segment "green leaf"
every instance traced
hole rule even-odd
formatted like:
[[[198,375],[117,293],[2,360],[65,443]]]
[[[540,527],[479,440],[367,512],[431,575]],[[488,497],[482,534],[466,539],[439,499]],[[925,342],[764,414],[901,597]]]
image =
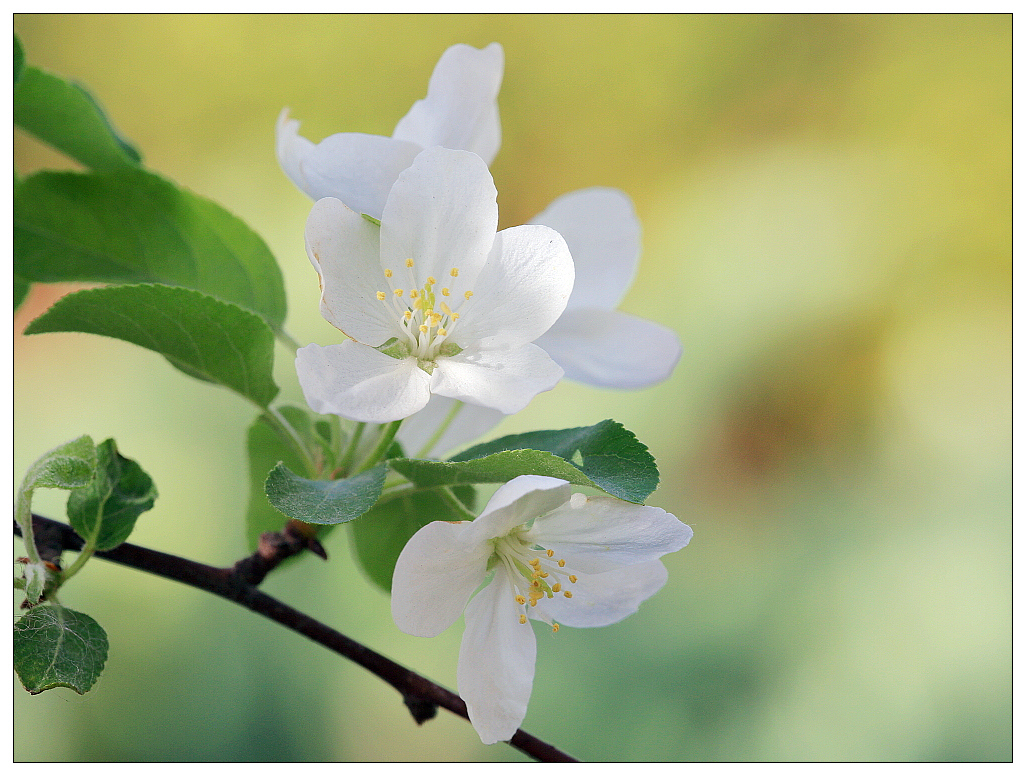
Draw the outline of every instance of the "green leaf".
[[[351,524],[354,550],[358,560],[370,579],[386,591],[390,591],[393,571],[398,557],[408,540],[424,525],[437,520],[456,521],[464,519],[448,502],[435,493],[424,491],[385,502],[376,506]],[[453,492],[467,507],[472,509],[476,492],[473,487],[455,487]]]
[[[109,550],[124,542],[130,534],[139,515],[153,507],[157,492],[151,479],[136,462],[121,455],[113,439],[108,439],[96,447],[97,460],[96,475],[90,486],[72,492],[67,502],[67,512],[71,526],[86,542],[96,536],[95,546],[97,550]]]
[[[21,491],[30,491],[40,487],[71,489],[87,486],[92,480],[96,465],[96,450],[89,435],[84,435],[57,447],[45,454],[30,467],[21,486]]]
[[[16,86],[21,77],[24,68],[25,60],[24,50],[19,38],[15,33],[13,44],[14,76],[14,85]]]
[[[263,319],[237,306],[185,288],[143,284],[83,290],[63,297],[44,314],[29,324],[25,334],[77,331],[118,338],[162,354],[173,364],[193,375],[228,387],[262,407],[267,407],[279,390],[272,379],[274,334]]]
[[[16,311],[24,301],[27,296],[31,286],[30,282],[14,274],[13,279],[14,311]]]
[[[248,429],[247,442],[250,488],[246,522],[248,547],[252,550],[256,550],[260,534],[270,531],[280,531],[284,524],[282,513],[271,505],[265,493],[264,484],[270,471],[280,462],[292,470],[303,470],[304,463],[289,445],[285,443],[265,417],[259,416]],[[300,408],[289,406],[281,406],[277,409],[302,436],[311,423],[309,414]]]
[[[57,605],[41,605],[33,608],[15,623],[13,643],[14,666],[25,689],[33,695],[59,686],[68,687],[80,694],[87,692],[94,684],[102,671],[108,653],[108,638],[102,627],[87,615]]]
[[[14,193],[14,272],[33,282],[82,281],[112,283],[158,283],[192,288],[258,313],[277,331],[287,315],[283,281],[277,262],[261,238],[242,221],[210,200],[197,196],[152,173],[137,168],[102,174],[42,172],[23,180]]]
[[[265,483],[265,492],[270,503],[285,515],[305,522],[323,525],[332,525],[350,521],[366,513],[376,502],[381,493],[387,468],[382,464],[349,478],[337,480],[310,480],[299,477],[280,463],[270,472]]]
[[[138,164],[140,160],[139,152],[119,134],[96,101],[83,87],[31,66],[24,66],[13,92],[13,115],[15,124],[41,140],[90,168],[98,170],[113,170]]]
[[[561,478],[573,484],[595,487],[624,500],[640,504],[658,486],[658,473],[654,460],[645,446],[620,424],[607,420],[593,426],[554,431],[542,431],[504,437],[472,448],[446,462],[406,459],[388,461],[394,469],[421,487],[445,485],[505,482],[525,473]]]

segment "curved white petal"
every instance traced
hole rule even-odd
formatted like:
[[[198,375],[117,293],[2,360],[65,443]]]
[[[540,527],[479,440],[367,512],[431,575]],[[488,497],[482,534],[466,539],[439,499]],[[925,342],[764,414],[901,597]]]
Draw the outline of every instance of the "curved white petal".
[[[432,439],[440,425],[446,420],[458,401],[438,394],[432,396],[428,403],[423,409],[407,419],[400,428],[397,437],[409,455],[418,457],[441,458],[445,453],[479,438],[496,426],[506,416],[497,410],[477,405],[462,403],[447,428],[435,442],[421,455],[422,448]]]
[[[466,627],[461,644],[457,669],[457,683],[459,694],[467,704],[470,720],[484,744],[511,739],[525,716],[533,682],[537,645],[530,623],[519,623],[520,608],[513,599],[513,592],[504,572],[500,568],[492,581],[469,602],[465,614]]]
[[[566,481],[555,478],[537,475],[521,475],[499,486],[480,514],[473,522],[467,532],[473,543],[483,543],[508,534],[516,527],[550,512],[567,503],[571,496],[571,486]]]
[[[639,505],[609,497],[586,497],[578,493],[565,505],[538,519],[527,534],[539,546],[554,550],[556,557],[566,558],[568,568],[588,574],[598,574],[625,566],[647,562],[685,547],[692,537],[692,529],[672,515],[657,507]]]
[[[498,349],[469,348],[454,356],[437,359],[431,382],[432,393],[495,409],[505,414],[513,414],[524,408],[536,394],[553,388],[564,373],[542,349],[532,344],[526,344],[518,347]]]
[[[357,133],[339,133],[328,137],[305,152],[300,164],[300,175],[305,184],[301,188],[315,200],[328,196],[338,198],[358,213],[364,213],[380,219],[388,193],[402,171],[410,166],[422,148],[414,144],[381,136]]]
[[[576,271],[574,290],[567,306],[568,310],[580,307],[603,307],[611,310],[619,304],[634,278],[641,250],[641,228],[630,199],[624,192],[616,189],[595,187],[571,192],[556,199],[530,223],[547,225],[560,233],[566,241],[573,258]]]
[[[464,304],[452,307],[462,316],[453,332],[453,339],[459,344],[478,342],[487,347],[518,345],[533,341],[549,328],[560,316],[572,291],[574,282],[574,264],[565,242],[559,234],[550,228],[538,225],[526,225],[506,229],[495,235],[493,247],[485,265],[473,285],[473,296]]]
[[[404,418],[420,410],[429,400],[429,376],[417,366],[416,358],[394,359],[370,347],[351,341],[346,341],[340,344],[323,347],[311,344],[297,350],[296,367],[299,381],[308,405],[316,412],[322,414],[336,414],[356,421],[382,423]]]
[[[446,148],[467,150],[478,154],[490,165],[498,150],[501,138],[497,98],[503,75],[504,56],[501,45],[494,43],[480,50],[464,44],[454,45],[445,51],[434,68],[430,81],[426,98],[417,101],[396,127],[392,137],[418,144],[426,148],[438,145]]]
[[[495,187],[487,167],[480,157],[469,152],[435,147],[418,154],[410,168],[403,171],[389,193],[381,219],[381,266],[393,270],[395,286],[421,288],[428,277],[435,277],[439,287],[449,287],[454,295],[461,295],[467,284],[472,283],[486,260],[494,242],[498,216]],[[452,277],[451,269],[458,269],[458,277]],[[406,266],[409,259],[413,259],[413,268]]]
[[[568,309],[552,327],[535,341],[564,369],[567,378],[595,386],[623,389],[642,388],[669,378],[683,351],[677,334],[665,326],[618,311],[596,308]]]
[[[381,345],[399,332],[397,317],[375,296],[378,291],[390,292],[379,261],[378,228],[335,198],[324,198],[315,203],[307,220],[305,234],[307,253],[321,279],[321,314],[333,325],[354,339],[373,347]]]
[[[300,124],[298,120],[289,118],[289,108],[284,108],[280,113],[276,123],[276,153],[280,166],[293,183],[302,191],[311,197],[309,186],[302,173],[301,168],[302,162],[313,148],[315,144],[298,134]]]
[[[659,559],[598,574],[579,574],[576,583],[564,583],[563,587],[573,593],[572,600],[557,593],[552,599],[543,598],[529,611],[532,617],[548,622],[555,621],[571,627],[601,627],[615,623],[636,612],[642,602],[648,599],[662,588],[668,577],[665,567]]]
[[[413,636],[434,637],[446,630],[463,612],[470,598],[484,580],[492,547],[486,544],[469,542],[467,534],[472,523],[432,522],[422,528],[410,538],[397,559],[392,579],[391,608],[394,621],[399,629]]]

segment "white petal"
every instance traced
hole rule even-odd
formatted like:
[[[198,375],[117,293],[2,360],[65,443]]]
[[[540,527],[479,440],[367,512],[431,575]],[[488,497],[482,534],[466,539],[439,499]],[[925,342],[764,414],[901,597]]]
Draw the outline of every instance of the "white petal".
[[[659,591],[667,581],[667,572],[661,561],[655,560],[599,574],[579,574],[576,583],[563,583],[563,588],[572,592],[572,599],[567,599],[559,592],[551,599],[543,598],[529,611],[532,617],[548,622],[553,621],[572,627],[601,627],[615,623],[636,612],[641,603]]]
[[[432,637],[446,630],[463,612],[471,596],[484,580],[492,549],[490,545],[468,543],[467,534],[470,523],[432,522],[422,528],[410,538],[400,554],[393,573],[391,599],[392,616],[398,628],[409,635]]]
[[[372,347],[377,347],[399,332],[397,318],[386,305],[376,298],[377,291],[391,293],[379,261],[378,228],[337,199],[325,198],[315,203],[308,218],[305,233],[308,256],[322,278],[321,314],[331,323],[349,336]]]
[[[566,481],[555,478],[537,475],[521,475],[500,486],[477,518],[472,523],[468,534],[474,543],[483,543],[508,534],[516,527],[550,512],[567,503],[571,496],[571,487]]]
[[[431,447],[421,455],[422,448],[432,439],[440,425],[446,420],[458,401],[438,394],[432,396],[425,408],[408,418],[401,426],[397,436],[409,456],[440,458],[447,452],[479,438],[496,426],[506,416],[497,410],[471,404],[461,404],[448,427]]]
[[[497,98],[503,75],[503,48],[494,43],[481,50],[462,44],[454,45],[445,51],[435,67],[429,83],[427,97],[415,103],[407,115],[396,126],[393,137],[418,144],[426,148],[434,146],[471,151],[482,157],[487,164],[492,163],[500,144],[500,128]]]
[[[634,278],[641,250],[641,228],[630,199],[623,191],[607,188],[589,188],[569,193],[553,201],[546,210],[531,222],[550,226],[564,237],[572,254],[576,272],[574,291],[566,308],[597,307],[613,309],[619,304]]]
[[[419,154],[410,168],[402,172],[389,194],[381,220],[381,248],[382,266],[393,270],[396,286],[422,287],[428,277],[434,277],[439,285],[461,295],[466,283],[472,283],[486,260],[494,242],[498,215],[495,187],[486,165],[476,154],[435,147]],[[455,267],[460,275],[454,278],[449,272]],[[406,266],[409,259],[414,261],[412,270]]]
[[[536,394],[553,388],[564,373],[542,349],[532,344],[526,344],[519,347],[496,349],[469,348],[454,356],[437,359],[431,382],[432,393],[495,409],[505,414],[512,414],[524,408]]]
[[[639,388],[655,384],[669,377],[680,358],[682,350],[677,333],[659,324],[614,310],[594,308],[566,310],[552,327],[535,341],[564,369],[567,378],[595,386],[623,389]]]
[[[518,345],[535,340],[559,318],[573,289],[574,279],[574,264],[565,242],[558,233],[544,226],[526,225],[503,230],[497,234],[487,263],[481,271],[473,285],[473,296],[465,305],[452,307],[462,316],[454,330],[453,339],[462,346],[476,342],[489,347],[500,345]]]
[[[311,196],[309,185],[301,171],[302,162],[314,147],[312,142],[298,134],[300,121],[289,118],[289,108],[284,108],[279,115],[276,125],[276,154],[280,165],[285,173],[300,190]]]
[[[679,550],[686,546],[692,537],[692,530],[672,515],[657,507],[639,505],[608,497],[587,497],[577,494],[564,506],[537,520],[529,532],[531,539],[541,546],[555,551],[555,557],[566,559],[568,568],[590,574],[597,574],[625,566],[651,561],[667,553]]]
[[[300,174],[306,185],[303,190],[315,200],[330,196],[340,199],[356,212],[367,214],[380,219],[388,193],[402,170],[408,168],[422,148],[418,145],[380,136],[357,133],[340,133],[328,137],[306,152],[300,165]]]
[[[429,399],[429,376],[417,366],[416,359],[395,359],[351,340],[340,344],[323,347],[311,344],[297,350],[296,369],[306,402],[316,413],[335,414],[357,421],[383,423],[407,417],[422,408]]]
[[[489,744],[510,739],[519,727],[526,713],[533,682],[537,645],[530,623],[519,623],[519,606],[515,603],[510,585],[503,571],[498,570],[493,581],[474,597],[466,608],[465,617],[466,627],[461,644],[457,670],[457,682],[459,694],[467,704],[470,720],[484,744]]]

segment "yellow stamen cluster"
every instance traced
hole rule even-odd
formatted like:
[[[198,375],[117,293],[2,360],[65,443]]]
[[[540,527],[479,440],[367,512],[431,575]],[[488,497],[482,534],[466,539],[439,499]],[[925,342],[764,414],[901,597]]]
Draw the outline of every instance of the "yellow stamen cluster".
[[[575,584],[577,577],[558,570],[566,566],[566,559],[555,559],[554,550],[546,549],[538,555],[522,542],[518,541],[511,536],[497,544],[497,554],[510,573],[510,577],[514,582],[513,598],[518,607],[537,606],[538,602],[544,598],[552,598],[559,593],[570,600],[573,596],[572,591],[564,589],[564,584]],[[523,609],[517,614],[520,624],[526,624],[527,616]],[[553,632],[558,631],[560,625],[553,623]],[[523,580],[527,585],[517,584],[517,578]],[[551,582],[547,581],[556,578]]]

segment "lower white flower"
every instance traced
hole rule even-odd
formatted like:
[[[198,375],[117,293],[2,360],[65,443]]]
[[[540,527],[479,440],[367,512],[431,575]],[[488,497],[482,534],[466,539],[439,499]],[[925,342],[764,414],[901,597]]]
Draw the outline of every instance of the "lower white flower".
[[[609,498],[573,494],[567,481],[541,476],[523,474],[500,487],[474,522],[432,522],[413,535],[399,556],[393,576],[392,613],[398,628],[411,635],[433,637],[443,632],[465,611],[466,626],[459,653],[457,677],[459,693],[466,703],[471,721],[485,745],[511,738],[525,717],[533,680],[537,644],[529,619],[543,620],[557,632],[561,623],[574,627],[598,627],[621,621],[662,587],[668,575],[659,557],[687,546],[693,531],[665,510]]]

